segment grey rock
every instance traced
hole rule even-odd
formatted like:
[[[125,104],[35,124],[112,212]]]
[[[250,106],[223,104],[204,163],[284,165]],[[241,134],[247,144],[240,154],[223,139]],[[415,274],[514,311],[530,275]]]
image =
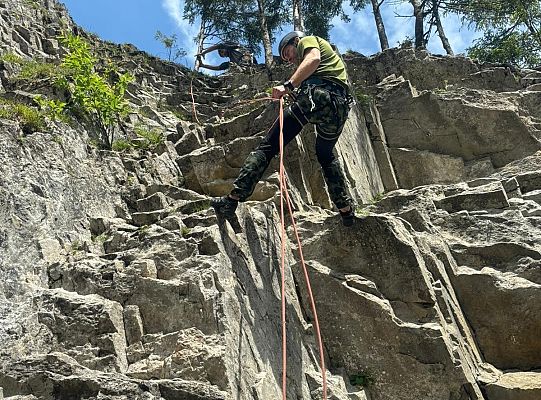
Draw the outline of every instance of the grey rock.
[[[195,124],[186,122],[187,121],[181,121],[176,125],[177,137],[172,137],[171,140],[172,142],[176,142],[187,134],[195,130],[196,127]]]
[[[504,190],[500,188],[490,191],[466,192],[435,201],[436,206],[450,212],[456,212],[462,210],[473,211],[487,209],[499,209],[509,207],[508,199]]]
[[[200,141],[196,133],[190,131],[181,137],[175,144],[175,148],[177,153],[182,156],[190,153],[201,147]]]
[[[497,182],[498,182],[498,179],[494,178],[478,178],[480,179],[475,179],[471,181],[467,181],[466,183],[470,188],[474,188]],[[508,188],[511,190],[515,190],[518,186],[518,182],[513,182],[513,180],[510,180],[502,184],[507,193],[508,192]],[[513,184],[516,183],[516,186]]]
[[[162,218],[164,214],[164,210],[154,210],[156,211],[141,212],[137,212],[132,214],[132,218],[133,222],[136,226],[147,226],[153,224],[157,222]]]
[[[157,192],[147,197],[140,199],[136,201],[138,211],[143,212],[151,212],[161,210],[168,206],[168,202],[166,197],[163,193]]]
[[[534,216],[541,216],[541,207],[539,203],[533,200],[525,199],[521,198],[513,198],[509,200],[510,205],[515,206],[519,208],[523,216],[527,217]]]
[[[522,193],[526,193],[530,191],[537,190],[541,190],[541,173],[537,172],[528,172],[530,173],[516,175],[516,179],[520,186]]]
[[[185,225],[180,217],[175,215],[171,215],[158,222],[159,225],[164,228],[173,231],[182,231],[185,227]]]
[[[16,122],[3,119],[0,124],[0,382],[7,398],[83,398],[91,400],[268,399],[281,398],[281,250],[277,161],[272,162],[250,201],[239,205],[236,224],[220,220],[208,206],[208,197],[227,193],[244,160],[277,116],[276,103],[255,103],[270,84],[265,70],[255,65],[248,75],[234,69],[219,77],[207,77],[146,54],[131,46],[104,42],[76,27],[58,1],[1,0],[0,27],[3,51],[58,62],[63,51],[55,37],[66,29],[88,38],[98,59],[112,59],[120,70],[135,74],[126,96],[135,111],[126,122],[129,131],[138,123],[163,132],[167,139],[153,149],[120,154],[90,147],[88,130],[54,123],[53,131],[22,135]],[[541,279],[541,206],[536,202],[541,164],[541,92],[534,91],[539,72],[478,63],[463,57],[442,57],[405,47],[369,57],[353,54],[345,56],[355,92],[366,94],[351,111],[335,151],[349,181],[348,194],[363,208],[351,229],[343,227],[332,207],[315,152],[315,129],[308,125],[284,151],[288,184],[321,325],[329,400],[367,399],[486,400],[538,398],[539,340],[539,298]],[[287,224],[285,243],[285,268],[288,398],[322,399],[322,380],[314,319],[292,228]],[[13,79],[18,67],[5,63],[0,75],[3,87],[28,102],[38,93],[53,96],[51,90],[23,87]],[[272,76],[279,81],[291,77],[291,66],[277,66]],[[180,119],[196,117],[206,125]]]
[[[533,400],[538,399],[541,394],[541,377],[539,373],[533,372],[513,372],[503,374],[496,382],[487,384],[485,388],[487,395],[490,400],[505,400],[509,399],[524,400]]]
[[[120,218],[96,217],[94,218],[90,218],[89,222],[90,224],[90,230],[93,236],[98,236],[108,231],[115,225],[119,225],[124,223],[124,220]]]
[[[411,188],[432,183],[439,183],[443,184],[461,181],[465,175],[464,161],[460,158],[437,154],[426,151],[417,151],[412,149],[396,148],[390,148],[389,153],[393,164],[399,166],[398,181],[401,188]]]
[[[39,321],[50,329],[56,342],[52,347],[51,351],[63,351],[70,355],[80,363],[94,369],[109,372],[124,372],[127,368],[125,336],[121,305],[104,299],[95,295],[81,296],[59,289],[44,292],[42,299],[42,309],[38,316]],[[99,355],[96,353],[99,348]]]
[[[509,199],[510,198],[522,197],[522,193],[517,179],[516,178],[512,178],[501,182],[503,187]]]
[[[125,307],[123,312],[124,322],[124,329],[125,329],[127,345],[130,345],[139,342],[144,334],[142,322],[138,307],[134,305],[130,305]]]
[[[134,269],[137,275],[143,277],[153,278],[157,278],[157,270],[155,261],[151,259],[138,259],[129,264],[129,268]]]
[[[541,189],[537,189],[539,190],[534,190],[526,193],[522,195],[522,197],[524,200],[528,200],[533,201],[541,205]]]
[[[539,298],[541,286],[512,274],[502,274],[490,268],[486,267],[479,271],[472,270],[466,267],[460,267],[455,282],[455,286],[458,298],[470,323],[487,362],[503,370],[517,369],[525,371],[539,368],[540,364],[538,358],[533,354],[538,354],[541,349],[541,341],[536,333],[541,327],[541,322],[534,316],[539,314]],[[478,293],[483,293],[483,302],[479,301]],[[515,321],[522,321],[518,325]]]

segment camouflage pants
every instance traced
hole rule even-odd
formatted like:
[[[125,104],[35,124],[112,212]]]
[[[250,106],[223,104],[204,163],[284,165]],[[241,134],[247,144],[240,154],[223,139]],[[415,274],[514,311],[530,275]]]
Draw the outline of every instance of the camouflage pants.
[[[351,204],[351,200],[347,194],[344,174],[333,151],[341,133],[349,112],[349,105],[346,98],[346,94],[333,84],[327,84],[318,80],[318,84],[310,83],[310,78],[301,87],[295,102],[284,111],[284,122],[283,129],[285,146],[300,133],[304,125],[311,123],[315,125],[317,134],[316,143],[316,154],[323,171],[331,199],[338,208],[344,208]],[[244,201],[249,197],[271,161],[279,152],[279,122],[277,119],[257,148],[249,154],[234,184],[234,188],[231,193]]]

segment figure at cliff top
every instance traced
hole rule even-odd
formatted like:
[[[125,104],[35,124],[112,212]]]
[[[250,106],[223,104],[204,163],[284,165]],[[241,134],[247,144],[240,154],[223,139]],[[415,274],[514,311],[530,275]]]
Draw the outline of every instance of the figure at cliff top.
[[[225,41],[211,46],[200,53],[196,54],[196,57],[199,61],[199,67],[217,71],[225,70],[229,68],[232,62],[233,63],[242,67],[247,67],[258,63],[250,50],[232,41]],[[220,57],[231,59],[228,61],[224,62],[217,66],[205,64],[201,61],[207,53],[217,50]]]
[[[345,226],[351,226],[354,222],[354,210],[353,203],[346,191],[346,182],[341,166],[333,151],[347,119],[352,100],[348,87],[346,70],[343,61],[326,40],[316,36],[306,36],[302,31],[293,31],[284,36],[279,45],[279,54],[283,60],[298,66],[290,79],[272,89],[272,98],[279,99],[288,93],[294,95],[294,101],[284,111],[283,133],[285,146],[300,133],[304,125],[311,123],[315,125],[317,135],[315,147],[317,158],[321,166],[331,199],[339,211]],[[233,190],[227,195],[210,200],[217,214],[229,219],[233,218],[239,201],[245,201],[251,194],[272,159],[279,151],[280,126],[278,118],[256,149],[249,154],[235,181]]]

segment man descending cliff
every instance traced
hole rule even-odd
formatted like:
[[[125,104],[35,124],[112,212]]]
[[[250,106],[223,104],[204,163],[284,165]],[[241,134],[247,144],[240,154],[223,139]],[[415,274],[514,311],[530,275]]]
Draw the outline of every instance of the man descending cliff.
[[[217,71],[225,70],[229,68],[232,62],[242,67],[248,67],[257,63],[257,62],[252,53],[247,49],[234,42],[229,41],[226,41],[213,45],[196,55],[199,61],[199,67]],[[203,63],[201,59],[203,57],[208,53],[217,50],[220,57],[231,59],[228,61],[224,62],[217,66],[206,64]]]
[[[338,161],[333,153],[333,149],[339,138],[348,116],[350,105],[346,71],[342,60],[327,41],[316,36],[305,36],[303,32],[295,31],[284,36],[279,45],[279,53],[283,60],[297,64],[297,68],[289,80],[283,84],[273,88],[272,97],[278,99],[289,93],[296,92],[295,101],[284,110],[284,122],[283,127],[284,145],[290,142],[302,129],[309,122],[316,125],[316,154],[323,171],[331,199],[339,210],[344,226],[351,226],[354,221],[354,210],[352,201],[347,195],[344,175]],[[251,194],[274,156],[278,154],[280,129],[277,119],[261,143],[247,158],[234,184],[234,188],[229,195],[211,200],[211,204],[217,213],[227,218],[233,218],[239,201],[245,201]]]

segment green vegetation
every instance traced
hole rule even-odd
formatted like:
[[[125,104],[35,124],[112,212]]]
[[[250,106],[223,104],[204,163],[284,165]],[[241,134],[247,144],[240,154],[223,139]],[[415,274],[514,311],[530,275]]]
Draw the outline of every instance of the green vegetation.
[[[184,214],[192,214],[200,212],[206,210],[210,208],[210,201],[206,199],[204,200],[198,200],[187,203],[178,207],[177,210],[178,211]]]
[[[49,118],[54,121],[57,120],[67,122],[68,118],[66,112],[66,103],[59,100],[50,100],[46,99],[42,96],[35,96],[34,100],[45,114]]]
[[[134,128],[136,138],[130,139],[118,139],[113,142],[112,146],[112,150],[120,152],[127,151],[134,149],[148,150],[154,148],[160,144],[164,142],[164,137],[162,133],[157,129],[150,129],[141,125]]]
[[[178,46],[177,41],[177,35],[175,34],[168,36],[164,34],[158,30],[155,35],[155,39],[164,45],[166,49],[168,55],[167,59],[170,61],[176,62],[179,58],[184,57],[188,54],[186,51]]]
[[[134,128],[136,134],[139,138],[143,139],[143,145],[142,143],[143,148],[149,148],[154,147],[162,143],[164,139],[163,134],[157,129],[149,129],[141,126],[137,126]]]
[[[135,176],[134,176],[129,173],[126,179],[126,184],[130,186],[131,186],[136,183],[137,180],[136,180]]]
[[[138,228],[138,236],[140,240],[144,239],[148,236],[150,231],[150,227],[148,225],[144,225]]]
[[[374,205],[381,201],[384,197],[385,193],[384,192],[380,192],[375,195],[370,202],[370,204]]]
[[[0,61],[5,62],[21,65],[26,61],[21,57],[12,52],[7,52],[9,53],[2,54],[0,57]]]
[[[369,372],[365,371],[362,371],[357,374],[350,375],[349,380],[351,385],[359,387],[366,387],[372,385],[374,382],[374,380]]]
[[[382,191],[381,193],[377,193],[371,200],[369,200],[367,204],[363,204],[356,207],[355,212],[357,216],[364,217],[368,216],[371,210],[374,209],[376,204],[381,201],[384,197],[384,193]]]
[[[523,67],[535,67],[541,62],[541,2],[537,0],[533,1],[515,0],[468,1],[464,0],[445,0],[449,3],[446,7],[447,11],[454,12],[462,15],[464,22],[482,32],[484,36],[474,42],[473,46],[468,49],[468,55],[477,58],[481,61],[513,64]]]
[[[70,250],[69,250],[72,255],[74,255],[79,252],[85,249],[83,243],[78,240],[74,240],[70,245]]]
[[[194,119],[191,114],[188,114],[177,109],[170,109],[171,112],[180,120],[186,121],[189,122],[193,122]]]
[[[159,104],[157,108],[161,111],[168,111],[172,113],[176,117],[180,120],[187,121],[187,122],[191,122],[195,121],[191,113],[172,106]],[[143,113],[144,116],[151,117],[153,117],[149,115],[145,115],[145,113]]]
[[[0,61],[20,66],[18,72],[14,75],[14,79],[20,81],[35,82],[36,80],[49,79],[55,84],[57,80],[64,76],[66,72],[58,65],[51,62],[35,60],[30,59],[26,59],[12,52],[8,52],[0,56]]]
[[[39,4],[38,0],[24,0],[24,4],[25,3],[30,6],[31,6],[36,9],[38,9],[40,8],[40,4]]]
[[[98,149],[101,147],[100,144],[100,143],[97,139],[93,138],[90,138],[87,143],[91,148]]]
[[[434,94],[442,94],[447,93],[450,86],[448,80],[446,79],[444,79],[442,83],[442,87],[437,87],[432,90]]]
[[[24,133],[29,134],[39,130],[43,131],[46,127],[46,123],[45,118],[67,122],[66,107],[66,103],[59,100],[49,100],[38,94],[34,99],[40,111],[26,105],[9,102],[5,100],[2,101],[3,108],[1,113],[4,118],[15,119],[21,123]],[[13,78],[18,81],[33,82],[40,80],[50,80],[54,86],[58,79],[63,77],[64,71],[55,64],[50,63],[24,59],[13,53],[6,53],[0,57],[2,61],[18,65],[20,68],[19,72]]]
[[[488,30],[483,38],[476,40],[472,47],[468,48],[468,55],[483,62],[498,63],[508,63],[520,66],[538,66],[541,62],[541,45],[532,41],[529,32],[513,32],[506,35]]]
[[[360,205],[355,208],[355,212],[356,216],[361,217],[366,217],[369,215],[371,207],[369,204],[368,206],[364,205]]]
[[[113,141],[112,145],[112,149],[113,151],[122,152],[133,149],[132,143],[130,140],[124,139],[118,139]]]
[[[191,231],[191,229],[185,226],[184,225],[181,229],[181,233],[182,237],[186,237]]]
[[[86,126],[98,129],[99,147],[111,148],[115,128],[129,112],[128,104],[124,97],[128,85],[134,78],[129,74],[120,74],[110,63],[99,69],[97,60],[91,53],[89,44],[79,37],[71,35],[60,36],[60,42],[67,50],[67,54],[63,58],[60,65],[32,60],[25,60],[13,53],[7,53],[0,56],[1,61],[19,65],[20,69],[14,79],[30,82],[34,82],[38,80],[49,80],[51,86],[67,90],[69,94],[67,102],[56,99],[49,99],[39,95],[35,99],[41,111],[19,105],[2,105],[0,116],[5,118],[18,119],[23,126],[25,133],[42,130],[45,125],[45,118],[67,122],[69,114],[78,117]],[[154,145],[159,139],[151,133],[143,132],[143,145],[150,146]]]
[[[66,75],[59,80],[60,85],[68,90],[71,96],[69,106],[71,111],[82,116],[89,125],[95,125],[99,128],[102,144],[107,148],[111,148],[113,140],[113,129],[129,112],[129,108],[124,96],[127,86],[134,78],[129,74],[119,74],[114,67],[110,65],[106,66],[105,71],[101,74],[96,71],[97,60],[92,56],[88,43],[79,37],[71,35],[61,36],[61,42],[68,50],[68,54],[63,58],[61,67],[66,70]],[[110,83],[110,77],[115,77],[116,83]]]
[[[57,65],[49,62],[44,62],[33,60],[25,61],[21,63],[22,67],[20,71],[16,76],[17,80],[33,81],[41,79],[55,79],[60,76],[62,72]]]
[[[358,87],[354,82],[353,84],[353,89],[354,95],[358,104],[364,107],[369,107],[373,99],[370,95],[365,93],[362,88]]]
[[[62,136],[58,135],[53,135],[52,139],[53,141],[54,142],[60,145],[61,144],[63,143],[63,139]]]
[[[44,114],[35,108],[31,107],[27,105],[10,101],[4,99],[0,99],[0,118],[18,121],[24,134],[27,135],[40,131],[47,131],[47,122]]]
[[[105,233],[103,233],[97,236],[93,237],[92,238],[93,243],[102,244],[109,239],[109,235]]]

